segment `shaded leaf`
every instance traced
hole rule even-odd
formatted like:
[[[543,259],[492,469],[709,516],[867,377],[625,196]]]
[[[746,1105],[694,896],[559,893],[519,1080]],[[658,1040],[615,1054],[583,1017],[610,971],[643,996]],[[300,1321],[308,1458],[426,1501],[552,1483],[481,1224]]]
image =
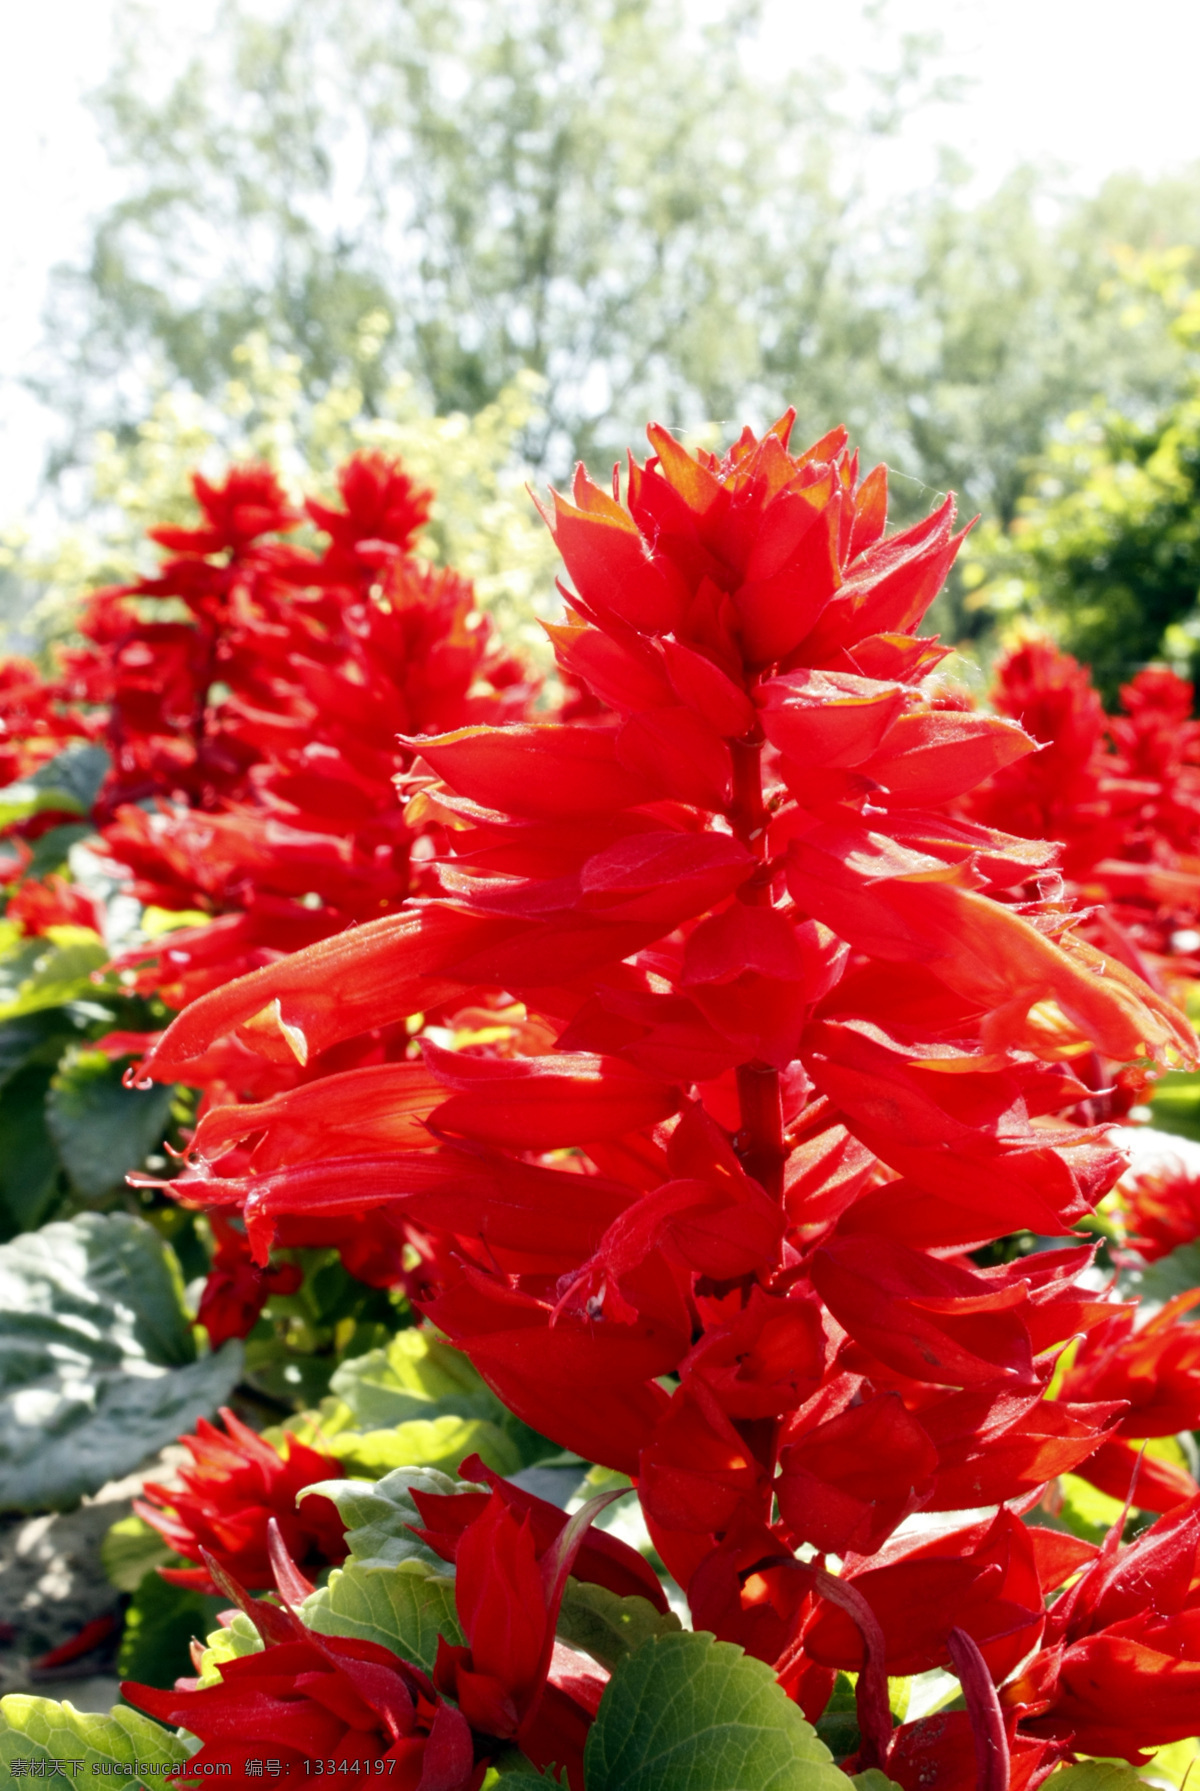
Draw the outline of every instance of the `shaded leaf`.
[[[76,1188],[87,1198],[97,1198],[123,1185],[127,1174],[143,1165],[147,1156],[159,1145],[167,1128],[174,1092],[171,1086],[156,1086],[149,1092],[124,1088],[121,1069],[101,1051],[72,1052],[53,1078],[46,1104],[47,1124],[62,1161]]]
[[[173,1255],[150,1225],[126,1215],[85,1214],[0,1245],[0,1508],[62,1508],[135,1466],[220,1404],[240,1376],[241,1346],[229,1343],[217,1354],[198,1361],[182,1298],[181,1277]]]
[[[605,1587],[568,1578],[557,1624],[557,1634],[565,1641],[586,1652],[603,1667],[613,1670],[618,1662],[650,1639],[681,1630],[680,1620],[673,1612],[661,1613],[647,1600],[637,1596],[622,1597]]]
[[[0,1093],[0,1231],[5,1239],[33,1229],[49,1217],[60,1196],[60,1161],[46,1123],[45,1106],[51,1071],[35,1063],[13,1074]]]
[[[178,1677],[193,1674],[189,1645],[194,1637],[202,1642],[229,1600],[171,1584],[151,1570],[144,1576],[127,1611],[118,1659],[118,1676],[165,1689],[173,1687]]]
[[[112,1524],[105,1536],[100,1549],[101,1564],[109,1581],[122,1592],[135,1592],[147,1574],[160,1565],[174,1564],[179,1558],[166,1545],[157,1531],[143,1519],[134,1513]]]

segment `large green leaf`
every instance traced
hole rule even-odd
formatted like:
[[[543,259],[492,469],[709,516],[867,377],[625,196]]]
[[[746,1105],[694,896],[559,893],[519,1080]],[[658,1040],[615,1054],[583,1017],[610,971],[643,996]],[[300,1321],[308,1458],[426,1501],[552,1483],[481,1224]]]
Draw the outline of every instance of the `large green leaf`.
[[[612,1671],[621,1659],[638,1649],[645,1641],[681,1630],[680,1620],[673,1612],[661,1613],[646,1599],[636,1596],[622,1597],[607,1588],[569,1578],[565,1589],[557,1625],[557,1633],[565,1641],[585,1651],[597,1662]]]
[[[181,1278],[172,1253],[150,1226],[127,1215],[84,1214],[0,1245],[0,1509],[63,1508],[138,1464],[221,1403],[240,1376],[241,1346],[229,1343],[218,1354],[198,1360],[182,1300]]]
[[[344,1400],[363,1429],[382,1429],[417,1419],[432,1419],[442,1415],[495,1419],[503,1409],[465,1355],[425,1329],[412,1328],[399,1332],[384,1349],[377,1349],[343,1363],[333,1377],[330,1390]]]
[[[439,1635],[457,1646],[465,1641],[456,1613],[452,1579],[351,1566],[333,1571],[327,1584],[305,1600],[300,1613],[306,1625],[322,1634],[348,1636],[377,1643],[428,1672],[434,1670]]]
[[[48,1127],[63,1164],[80,1194],[93,1199],[123,1185],[127,1174],[141,1167],[166,1132],[174,1090],[169,1086],[156,1086],[148,1092],[124,1087],[121,1068],[100,1051],[88,1050],[70,1053],[51,1083],[46,1106]]]
[[[76,1711],[71,1704],[16,1693],[0,1699],[0,1759],[10,1768],[15,1759],[67,1765],[67,1772],[42,1774],[65,1783],[76,1782],[75,1764],[89,1781],[98,1774],[117,1791],[158,1791],[164,1783],[190,1782],[164,1776],[163,1768],[187,1762],[193,1747],[149,1718],[129,1708],[118,1706],[108,1716]]]
[[[0,827],[7,827],[45,811],[56,811],[83,816],[89,815],[111,763],[105,748],[77,743],[69,747],[25,778],[0,789]]]
[[[619,1663],[605,1692],[585,1750],[585,1774],[588,1791],[804,1791],[845,1791],[845,1777],[833,1764],[829,1751],[779,1686],[768,1666],[745,1656],[741,1649],[701,1633],[682,1632],[653,1639]]]
[[[398,1569],[423,1575],[453,1576],[453,1568],[416,1536],[411,1527],[422,1523],[411,1489],[444,1497],[463,1491],[486,1491],[485,1486],[454,1480],[436,1469],[411,1467],[395,1470],[376,1482],[356,1479],[339,1479],[317,1483],[301,1490],[300,1499],[312,1495],[326,1496],[336,1505],[346,1527],[351,1564],[364,1569]]]
[[[45,1103],[52,1071],[34,1062],[16,1072],[0,1090],[0,1237],[7,1239],[34,1228],[50,1216],[62,1192],[59,1158],[46,1123]]]

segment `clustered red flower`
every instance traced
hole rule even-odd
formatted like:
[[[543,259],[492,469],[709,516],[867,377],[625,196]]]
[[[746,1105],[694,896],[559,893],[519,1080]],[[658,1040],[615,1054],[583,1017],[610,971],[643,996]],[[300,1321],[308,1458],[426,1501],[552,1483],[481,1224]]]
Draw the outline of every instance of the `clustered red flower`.
[[[287,541],[302,520],[268,467],[235,468],[219,485],[194,476],[201,526],[151,529],[167,556],[157,574],[92,596],[78,624],[83,644],[61,650],[57,677],[44,681],[28,661],[9,661],[0,675],[0,755],[7,751],[10,776],[24,775],[72,741],[102,741],[113,759],[95,810],[102,827],[94,846],[138,899],[175,915],[208,915],[207,924],[184,924],[114,960],[131,990],[179,1008],[195,995],[398,906],[420,882],[430,828],[408,818],[397,783],[414,761],[396,735],[524,716],[539,682],[499,645],[466,580],[412,556],[433,497],[382,453],[355,454],[338,474],[340,508],[308,499],[306,517],[324,544],[318,552]],[[223,1228],[201,1315],[214,1343],[249,1333],[272,1291],[284,1291],[296,1272],[289,1266],[264,1277],[234,1227]],[[46,810],[11,830],[17,886],[6,911],[31,936],[65,924],[103,929],[95,904],[61,877],[25,879],[30,839],[67,816]],[[275,1092],[324,1073],[329,1064],[300,1065],[290,1051],[263,1059],[234,1040],[211,1058],[202,1077],[207,1103]],[[407,1233],[382,1227],[374,1236],[293,1221],[286,1243],[342,1245],[350,1271],[381,1287],[404,1282]],[[342,1049],[336,1067],[404,1057],[409,1038],[400,1014]],[[123,1049],[144,1049],[147,1040],[121,1036]]]
[[[268,1523],[274,1518],[292,1560],[301,1567],[336,1565],[346,1559],[345,1526],[330,1499],[313,1493],[298,1503],[299,1494],[316,1483],[341,1478],[345,1470],[336,1458],[304,1444],[289,1432],[281,1452],[222,1407],[225,1433],[202,1418],[195,1435],[181,1438],[193,1460],[178,1470],[178,1488],[147,1481],[134,1507],[176,1553],[201,1564],[208,1556],[250,1590],[268,1590],[275,1584],[268,1551]],[[163,1568],[163,1577],[176,1584],[214,1594],[219,1591],[206,1564],[191,1568]]]
[[[1073,1244],[988,1268],[969,1253],[1018,1229],[1062,1239],[1115,1182],[1123,1162],[1102,1129],[1075,1123],[1098,1103],[1116,1066],[1196,1061],[1191,1029],[1122,949],[1107,954],[1057,883],[1061,852],[994,792],[1040,759],[1018,722],[938,703],[924,682],[945,651],[916,632],[954,557],[953,504],[888,538],[883,470],[862,478],[840,430],[793,456],[787,419],[716,458],[651,429],[654,455],[610,495],[581,474],[550,520],[574,588],[552,637],[563,672],[591,697],[568,720],[460,719],[446,732],[404,730],[418,772],[403,826],[426,829],[433,848],[416,892],[389,891],[384,913],[207,990],[152,1045],[143,1072],[211,1091],[175,1195],[240,1217],[257,1263],[306,1224],[422,1240],[417,1301],[517,1415],[565,1448],[634,1477],[652,1538],[701,1627],[767,1661],[810,1717],[824,1709],[838,1670],[857,1672],[862,1768],[882,1767],[908,1791],[1036,1782],[1070,1751],[1123,1756],[1191,1734],[1200,1695],[1200,1502],[1147,1479],[1167,1514],[1131,1548],[1091,1546],[1020,1520],[1058,1473],[1125,1458],[1158,1424],[1200,1421],[1200,1373],[1176,1318],[1134,1334],[1128,1311],[1079,1282],[1092,1253]],[[497,1491],[456,1543],[463,1643],[446,1644],[431,1683],[477,1730],[531,1747],[554,1611],[538,1528]],[[967,1709],[891,1730],[885,1677],[939,1667],[959,1673]],[[1096,708],[1068,677],[1058,694],[1078,804],[1091,802]],[[422,1038],[391,1055],[359,1049],[420,1013]],[[1093,869],[1100,847],[1082,838],[1105,812],[1061,833]],[[1082,1337],[1061,1385],[1049,1387],[1064,1348]],[[965,812],[986,778],[995,810]]]
[[[487,1481],[491,1489],[445,1496],[414,1493],[425,1527],[416,1532],[455,1567],[455,1598],[462,1643],[440,1637],[433,1677],[374,1643],[314,1633],[300,1622],[293,1606],[312,1589],[289,1554],[282,1521],[264,1526],[263,1541],[285,1609],[250,1599],[237,1575],[206,1550],[203,1558],[217,1585],[235,1599],[257,1627],[265,1649],[222,1664],[219,1685],[182,1681],[171,1692],[128,1681],[121,1689],[132,1704],[198,1736],[204,1745],[191,1762],[200,1774],[243,1768],[265,1742],[287,1769],[321,1759],[334,1772],[375,1761],[390,1762],[389,1780],[411,1791],[478,1791],[494,1753],[516,1743],[534,1764],[564,1767],[571,1791],[584,1791],[582,1750],[608,1675],[591,1660],[555,1640],[556,1619],[569,1575],[624,1596],[635,1593],[668,1608],[654,1574],[630,1545],[590,1528],[593,1516],[614,1495],[601,1495],[572,1519],[548,1503],[500,1480],[475,1456],[464,1467]]]
[[[1120,691],[1123,714],[1107,717],[1086,668],[1046,639],[1031,638],[999,660],[990,699],[997,712],[1019,721],[1042,750],[1002,769],[962,800],[965,814],[1029,838],[1063,841],[1061,871],[1075,900],[1093,910],[1080,920],[1083,931],[1159,988],[1200,974],[1193,935],[1200,919],[1200,726],[1192,717],[1194,687],[1166,667],[1147,667]]]

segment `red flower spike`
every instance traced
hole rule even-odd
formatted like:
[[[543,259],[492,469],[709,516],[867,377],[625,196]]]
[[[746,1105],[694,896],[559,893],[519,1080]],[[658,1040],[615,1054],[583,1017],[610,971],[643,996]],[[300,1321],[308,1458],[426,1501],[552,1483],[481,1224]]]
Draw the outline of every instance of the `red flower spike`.
[[[1116,1309],[1075,1286],[1089,1253],[1066,1250],[983,1271],[961,1255],[1018,1225],[1060,1236],[1109,1188],[1121,1165],[1103,1126],[1112,1063],[1194,1058],[1195,1039],[1161,994],[1139,978],[1132,934],[1107,940],[1050,885],[1059,851],[1001,815],[1002,830],[965,817],[973,779],[1034,780],[1040,736],[924,686],[941,650],[914,632],[955,551],[952,503],[888,540],[883,475],[863,480],[839,433],[793,456],[786,419],[762,437],[694,457],[656,427],[649,463],[630,465],[627,508],[580,476],[553,521],[577,591],[554,645],[577,697],[568,719],[407,709],[367,669],[353,690],[315,646],[333,617],[305,556],[278,549],[311,623],[302,707],[272,696],[298,646],[285,618],[269,665],[241,660],[243,739],[272,761],[248,781],[289,835],[252,841],[272,900],[298,900],[300,867],[321,864],[321,900],[359,924],[203,997],[158,1041],[152,1072],[203,1081],[210,1106],[176,1192],[191,1202],[240,1207],[256,1254],[312,1224],[422,1242],[414,1297],[519,1416],[564,1446],[636,1477],[652,1537],[705,1624],[785,1666],[784,1685],[816,1713],[834,1671],[864,1665],[862,1633],[793,1557],[802,1536],[843,1555],[839,1586],[874,1623],[863,1718],[872,1763],[972,1779],[970,1728],[1009,1750],[1013,1783],[1031,1784],[1085,1727],[1079,1647],[1100,1659],[1078,1586],[1120,1603],[1104,1560],[1027,1529],[1011,1511],[924,1542],[887,1540],[914,1511],[1034,1502],[1046,1479],[1110,1448],[1128,1397],[1106,1383],[1043,1397],[1067,1339],[1094,1331],[1093,1376],[1133,1374]],[[575,1775],[598,1684],[547,1650],[549,1550],[567,1526],[494,1491],[480,1506],[426,1511],[428,1534],[457,1555],[470,1644],[443,1651],[438,1673],[484,1721]],[[946,1664],[958,1630],[999,1680],[1037,1650],[1036,1685],[997,1722],[981,1679],[960,1722],[891,1739],[880,1675]],[[364,814],[399,727],[419,853],[378,830],[369,863],[351,854],[338,810]],[[346,490],[347,538],[365,590],[387,592],[393,562]],[[1164,1596],[1138,1647],[1187,1650],[1187,1593]],[[1166,738],[1151,689],[1131,707],[1129,754],[1148,764]],[[1163,1367],[1146,1410],[1180,1404],[1187,1380],[1151,1336],[1135,1362]],[[337,725],[332,758],[282,761],[319,721]],[[226,567],[189,570],[196,604],[224,604]],[[265,907],[238,952],[290,950]],[[140,876],[185,881],[143,838]],[[183,976],[216,974],[217,957],[188,941]],[[187,641],[169,642],[178,689],[191,690]],[[429,1045],[418,1066],[405,1022],[419,1012]],[[1046,1618],[1045,1593],[1086,1567]],[[367,891],[400,911],[367,920]],[[1121,1618],[1099,1624],[1106,1642],[1127,1642]]]
[[[224,1569],[255,1590],[274,1585],[268,1545],[268,1523],[275,1518],[292,1557],[303,1563],[338,1565],[345,1557],[344,1525],[331,1501],[320,1497],[305,1498],[297,1511],[297,1493],[314,1482],[343,1476],[343,1466],[334,1458],[301,1443],[288,1433],[283,1455],[223,1408],[224,1434],[201,1418],[195,1435],[180,1438],[193,1457],[192,1465],[180,1469],[181,1490],[147,1482],[135,1508],[176,1552],[198,1562],[210,1551]],[[214,1589],[210,1570],[205,1565],[194,1569],[162,1569],[163,1578],[211,1593]]]

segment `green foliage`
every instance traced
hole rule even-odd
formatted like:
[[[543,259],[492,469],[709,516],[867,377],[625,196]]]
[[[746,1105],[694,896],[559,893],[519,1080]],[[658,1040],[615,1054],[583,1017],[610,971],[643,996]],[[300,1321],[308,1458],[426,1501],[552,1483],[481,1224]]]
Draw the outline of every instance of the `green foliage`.
[[[557,1634],[566,1642],[586,1652],[601,1665],[612,1671],[619,1661],[635,1651],[646,1641],[681,1630],[680,1620],[673,1612],[661,1613],[647,1600],[637,1596],[621,1597],[607,1588],[569,1578],[565,1589],[557,1626]]]
[[[194,1638],[203,1640],[228,1599],[207,1596],[197,1591],[168,1583],[153,1571],[146,1574],[137,1589],[127,1611],[118,1660],[118,1671],[120,1678],[169,1689],[178,1677],[193,1673],[189,1646]]]
[[[304,1489],[299,1496],[325,1496],[335,1504],[347,1528],[346,1539],[352,1565],[366,1569],[391,1569],[420,1574],[452,1575],[454,1569],[415,1535],[410,1527],[422,1523],[411,1489],[445,1497],[461,1491],[486,1491],[481,1485],[454,1479],[433,1467],[413,1467],[394,1470],[375,1483],[358,1479],[342,1479],[320,1482]]]
[[[262,1651],[264,1645],[258,1632],[245,1613],[239,1610],[233,1616],[231,1621],[208,1635],[202,1657],[199,1678],[204,1687],[220,1680],[220,1667],[226,1661]]]
[[[1152,304],[1162,318],[1162,335],[1175,343],[1180,361],[1171,392],[1156,405],[1116,405],[1108,393],[1068,417],[1060,438],[1051,441],[1034,463],[1009,532],[986,527],[972,549],[966,577],[976,587],[967,603],[1001,617],[1030,614],[1089,666],[1109,708],[1114,706],[1119,686],[1149,661],[1166,658],[1193,674],[1200,661],[1200,375],[1195,351],[1200,342],[1200,302],[1182,274],[1197,261],[1182,248],[1165,255],[1123,257],[1122,298],[1137,321]]]
[[[764,1664],[745,1656],[740,1649],[704,1634],[684,1632],[653,1639],[619,1663],[606,1690],[585,1749],[587,1791],[746,1791],[834,1791],[845,1782],[826,1748]]]
[[[394,372],[366,396],[387,318],[365,316],[345,373],[314,394],[299,356],[272,350],[262,332],[254,332],[231,352],[231,377],[207,399],[181,392],[173,381],[150,400],[136,427],[118,434],[101,430],[89,455],[86,522],[35,540],[16,528],[0,544],[0,571],[8,567],[29,594],[22,625],[41,638],[70,631],[80,600],[98,585],[132,579],[155,564],[144,531],[158,522],[195,520],[191,478],[198,466],[213,470],[232,460],[263,460],[274,466],[294,494],[331,495],[335,471],[355,449],[369,447],[400,456],[415,479],[435,491],[433,512],[415,551],[438,564],[450,565],[473,581],[477,597],[511,639],[548,665],[549,653],[535,615],[556,613],[557,553],[524,488],[529,475],[518,441],[537,415],[541,381],[531,373],[515,378],[475,415],[436,415],[405,373]]]
[[[0,828],[6,828],[44,812],[61,812],[84,816],[89,815],[110,764],[109,754],[102,747],[76,744],[70,746],[22,780],[0,789]]]
[[[439,1577],[365,1568],[354,1564],[332,1572],[327,1586],[317,1589],[301,1606],[302,1620],[317,1633],[349,1636],[377,1643],[431,1673],[436,1662],[438,1635],[459,1646],[465,1641],[456,1615],[453,1580]]]
[[[450,1414],[466,1417],[497,1418],[504,1409],[465,1355],[424,1328],[411,1328],[401,1332],[384,1347],[346,1361],[331,1380],[331,1391],[346,1402],[359,1426],[372,1429],[418,1419],[431,1419]]]
[[[815,1725],[819,1737],[829,1748],[836,1759],[845,1759],[857,1751],[861,1740],[858,1724],[857,1707],[854,1683],[845,1673],[839,1672],[830,1699]]]
[[[222,1402],[240,1375],[241,1351],[236,1343],[198,1361],[183,1303],[179,1271],[173,1255],[151,1226],[125,1215],[85,1214],[71,1221],[57,1222],[0,1246],[0,1509],[66,1508],[160,1448]]]
[[[553,1445],[511,1416],[465,1357],[425,1326],[403,1330],[384,1347],[350,1358],[336,1371],[329,1385],[347,1406],[357,1427],[368,1432],[397,1425],[396,1437],[408,1439],[395,1447],[382,1441],[344,1444],[348,1466],[370,1473],[413,1464],[427,1464],[453,1471],[469,1453],[478,1452],[494,1470],[508,1475],[555,1452]]]
[[[0,1699],[0,1760],[10,1767],[15,1758],[45,1762],[79,1762],[79,1771],[90,1780],[95,1772],[117,1791],[155,1791],[164,1783],[162,1768],[185,1763],[193,1750],[189,1744],[137,1711],[119,1706],[107,1716],[76,1711],[69,1702],[58,1703],[44,1698],[14,1694]],[[73,1770],[67,1773],[51,1772],[47,1775],[66,1785],[76,1777]]]
[[[47,1127],[45,1108],[52,1072],[39,1065],[32,1065],[7,1078],[0,1093],[0,1231],[5,1238],[32,1229],[48,1217],[59,1199],[59,1159]]]
[[[509,1437],[494,1423],[448,1413],[432,1419],[414,1419],[390,1429],[343,1432],[329,1440],[329,1451],[345,1464],[348,1472],[379,1477],[391,1470],[420,1465],[452,1473],[466,1457],[476,1453],[496,1472],[507,1475],[517,1472],[522,1465],[519,1453]]]
[[[128,1089],[123,1085],[121,1066],[110,1061],[102,1051],[69,1051],[51,1082],[46,1104],[46,1121],[51,1139],[75,1187],[83,1196],[96,1198],[124,1185],[127,1173],[139,1168],[160,1142],[168,1126],[174,1088],[158,1086],[149,1091]]]
[[[158,1531],[136,1514],[131,1514],[110,1526],[101,1546],[101,1563],[110,1582],[122,1592],[136,1592],[148,1574],[160,1565],[175,1564],[178,1559],[163,1541]]]
[[[91,973],[102,968],[110,954],[98,935],[88,929],[69,926],[53,926],[43,937],[19,938],[10,922],[0,922],[0,1022],[25,1017],[96,993]]]
[[[1155,1085],[1152,1098],[1152,1122],[1157,1129],[1200,1140],[1200,1071],[1169,1071],[1160,1077]]]
[[[1086,1760],[1075,1765],[1062,1768],[1053,1775],[1052,1783],[1055,1791],[1144,1791],[1146,1782],[1130,1764],[1120,1761]]]

